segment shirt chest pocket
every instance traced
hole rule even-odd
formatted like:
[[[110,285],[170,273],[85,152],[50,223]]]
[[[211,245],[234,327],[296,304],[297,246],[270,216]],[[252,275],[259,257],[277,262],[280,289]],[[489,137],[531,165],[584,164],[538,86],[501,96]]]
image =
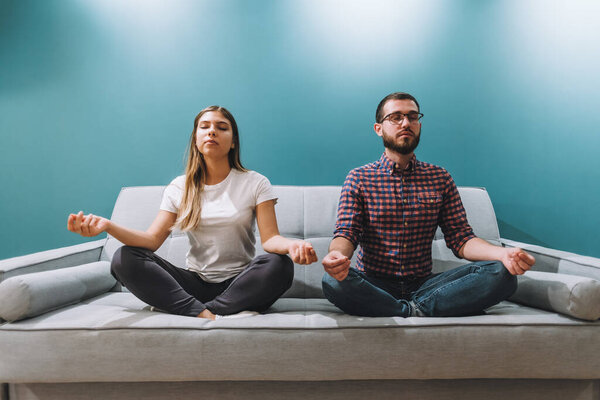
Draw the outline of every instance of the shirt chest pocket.
[[[434,193],[422,193],[417,195],[417,201],[416,203],[418,212],[430,216],[437,215],[441,208],[442,203],[442,199],[441,195]]]

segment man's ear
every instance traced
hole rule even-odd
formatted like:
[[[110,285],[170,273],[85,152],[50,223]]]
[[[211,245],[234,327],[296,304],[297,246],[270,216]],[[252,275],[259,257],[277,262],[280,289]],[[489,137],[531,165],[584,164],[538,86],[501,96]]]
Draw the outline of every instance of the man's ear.
[[[382,132],[382,124],[378,123],[375,123],[374,126],[374,130],[377,135],[381,137],[382,137],[383,133]]]

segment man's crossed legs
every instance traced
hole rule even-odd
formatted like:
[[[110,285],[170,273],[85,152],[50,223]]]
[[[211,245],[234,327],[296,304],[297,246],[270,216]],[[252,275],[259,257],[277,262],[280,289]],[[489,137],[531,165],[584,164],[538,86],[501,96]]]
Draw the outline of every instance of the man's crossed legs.
[[[500,261],[481,261],[462,266],[442,273],[407,281],[398,281],[369,277],[364,273],[351,268],[347,277],[342,281],[338,281],[325,273],[322,283],[325,297],[344,312],[352,315],[378,317],[399,316],[403,317],[418,316],[445,317],[481,314],[486,309],[508,298],[517,290],[517,278],[510,274]]]

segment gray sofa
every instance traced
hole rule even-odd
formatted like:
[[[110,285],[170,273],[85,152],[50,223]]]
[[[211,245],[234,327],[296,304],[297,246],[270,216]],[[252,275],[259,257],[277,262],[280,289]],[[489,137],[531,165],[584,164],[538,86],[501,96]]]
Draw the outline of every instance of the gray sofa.
[[[323,298],[321,287],[322,265],[296,266],[293,287],[264,314],[245,318],[210,321],[156,312],[116,284],[109,272],[109,259],[121,243],[112,238],[0,261],[0,378],[3,399],[157,399],[166,398],[323,399],[385,398],[420,399],[600,399],[600,260],[501,239],[492,205],[485,189],[460,187],[460,193],[475,234],[495,244],[522,247],[538,258],[534,270],[519,278],[519,289],[513,298],[487,310],[486,315],[458,318],[368,318],[345,315]],[[281,233],[289,237],[304,238],[312,242],[320,258],[325,255],[334,225],[340,187],[275,187],[280,199],[276,208]],[[118,198],[111,219],[130,227],[145,229],[157,213],[163,187],[123,188]],[[188,243],[185,235],[175,230],[157,253],[178,265],[183,265]],[[451,255],[438,229],[432,248],[435,270],[440,271],[465,263]],[[263,252],[257,239],[257,253]]]

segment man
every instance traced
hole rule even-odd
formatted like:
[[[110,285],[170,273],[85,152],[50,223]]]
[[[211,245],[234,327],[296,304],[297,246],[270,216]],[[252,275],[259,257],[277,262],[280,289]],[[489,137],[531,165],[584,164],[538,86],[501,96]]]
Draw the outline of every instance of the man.
[[[511,296],[517,288],[516,276],[530,269],[536,260],[521,249],[495,246],[475,236],[466,219],[466,214],[454,181],[444,168],[418,161],[413,153],[420,140],[422,115],[417,100],[409,94],[398,92],[387,96],[378,104],[374,132],[383,139],[385,151],[378,161],[350,171],[342,188],[334,237],[329,248],[329,254],[322,260],[326,273],[322,281],[325,297],[346,313],[362,316],[459,316],[480,314],[485,309]],[[438,224],[444,234],[446,243],[456,256],[475,262],[440,274],[432,274],[431,245]],[[356,269],[350,267],[350,260],[354,251],[360,243],[361,247],[358,255]]]

